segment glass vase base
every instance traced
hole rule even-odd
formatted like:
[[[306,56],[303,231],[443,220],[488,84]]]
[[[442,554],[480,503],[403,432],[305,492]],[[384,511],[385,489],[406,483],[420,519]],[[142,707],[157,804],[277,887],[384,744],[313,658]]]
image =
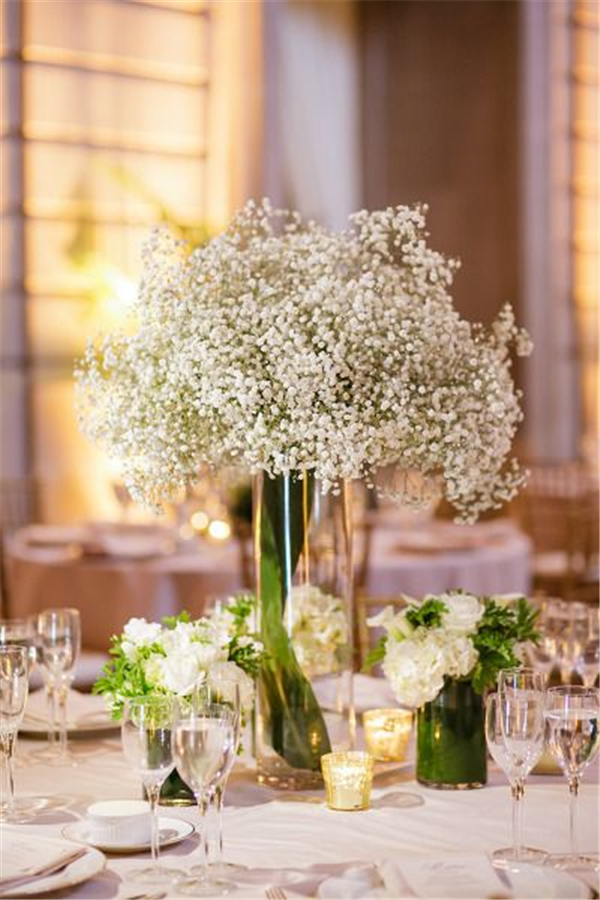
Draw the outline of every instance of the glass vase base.
[[[179,808],[187,807],[196,806],[196,803],[194,799],[185,797],[186,798],[165,798],[161,796],[158,804],[162,807],[181,807]]]
[[[186,874],[184,871],[158,865],[152,865],[141,869],[137,869],[127,874],[127,879],[139,884],[166,885],[172,885],[180,879],[185,878]]]
[[[598,853],[590,852],[589,853],[573,854],[550,854],[546,856],[545,864],[552,867],[560,869],[575,869],[579,868],[592,870],[597,872],[600,871],[600,859]]]
[[[512,847],[502,848],[493,851],[492,856],[494,864],[499,867],[510,867],[511,864],[526,863],[535,863],[540,864],[545,863],[548,857],[548,853],[541,849],[524,846],[517,851]]]
[[[259,760],[257,770],[257,779],[260,784],[280,790],[294,791],[323,789],[324,784],[321,772],[308,769],[296,769],[288,765],[285,761],[278,757]]]
[[[457,790],[455,791],[477,789],[484,787],[486,783],[485,781],[468,781],[456,783],[445,782],[445,781],[430,780],[417,776],[417,782],[430,789],[441,790]]]
[[[236,889],[236,885],[231,882],[219,879],[210,878],[206,879],[187,876],[181,880],[177,881],[176,886],[177,892],[188,896],[201,897],[216,897],[225,895]]]

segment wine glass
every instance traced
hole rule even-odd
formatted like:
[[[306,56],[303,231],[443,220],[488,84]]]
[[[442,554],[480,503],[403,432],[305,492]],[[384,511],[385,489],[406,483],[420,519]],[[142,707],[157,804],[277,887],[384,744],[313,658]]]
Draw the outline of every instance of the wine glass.
[[[509,780],[513,801],[513,848],[502,848],[493,853],[494,858],[509,862],[524,861],[541,861],[548,855],[544,850],[522,846],[523,808],[526,778],[542,754],[544,742],[544,674],[527,667],[516,668],[499,672],[498,691],[495,702],[490,699],[486,722],[486,735],[492,756],[502,767]]]
[[[560,765],[568,780],[570,800],[570,852],[566,854],[552,854],[547,862],[560,868],[574,867],[580,865],[598,866],[598,853],[579,853],[577,825],[578,797],[582,773],[596,756],[600,743],[599,732],[600,692],[598,688],[572,685],[567,685],[548,689],[545,717],[548,744],[551,752]]]
[[[5,759],[8,785],[8,800],[0,806],[0,821],[14,821],[16,816],[15,799],[14,754],[18,729],[23,717],[28,694],[29,671],[27,646],[14,644],[9,646],[0,646],[0,751]]]
[[[193,869],[188,878],[177,883],[177,887],[180,892],[194,896],[214,896],[226,893],[232,885],[217,877],[212,879],[208,867],[208,838],[206,824],[206,814],[211,797],[217,786],[229,770],[235,757],[235,716],[232,709],[222,704],[193,705],[182,710],[182,716],[176,723],[173,736],[173,752],[178,772],[191,788],[198,804],[202,825],[201,847],[202,859],[199,876]]]
[[[217,675],[212,675],[194,696],[193,701],[197,709],[207,703],[223,705],[230,708],[233,715],[234,737],[234,751],[231,755],[227,766],[219,780],[216,784],[211,798],[217,814],[217,831],[215,860],[213,867],[219,877],[226,878],[247,867],[224,862],[223,845],[223,807],[227,780],[235,761],[239,748],[241,732],[242,714],[241,692],[239,682]],[[196,867],[191,874],[202,874]]]
[[[599,677],[600,657],[599,624],[599,612],[597,606],[587,609],[588,623],[586,636],[580,648],[575,663],[575,670],[580,676],[584,686],[589,687],[596,685]]]
[[[49,738],[52,745],[50,733],[54,731],[54,722],[57,700],[59,717],[59,764],[75,764],[68,751],[67,714],[68,691],[73,680],[81,643],[81,624],[79,611],[71,608],[51,608],[40,613],[37,618],[37,629],[39,660],[49,699]]]
[[[152,819],[151,845],[152,865],[129,873],[127,877],[139,882],[169,884],[184,873],[172,868],[166,868],[159,865],[159,838],[158,805],[161,786],[175,766],[172,749],[172,732],[175,715],[175,703],[170,697],[163,695],[148,695],[129,699],[125,702],[122,721],[122,745],[124,754],[129,764],[139,773],[150,804]]]

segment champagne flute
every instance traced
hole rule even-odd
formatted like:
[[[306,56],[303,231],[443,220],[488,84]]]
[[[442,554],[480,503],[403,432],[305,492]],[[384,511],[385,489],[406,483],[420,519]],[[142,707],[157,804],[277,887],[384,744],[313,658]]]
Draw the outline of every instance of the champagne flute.
[[[192,709],[185,710],[175,726],[173,737],[173,751],[178,772],[191,788],[198,804],[202,827],[200,876],[195,877],[195,869],[190,873],[190,877],[177,883],[177,888],[180,892],[194,896],[216,896],[226,893],[233,885],[218,878],[211,878],[208,866],[208,838],[206,822],[206,814],[211,797],[217,785],[231,766],[235,755],[235,718],[231,709],[221,704],[192,705]]]
[[[242,710],[240,682],[223,677],[219,674],[215,675],[211,674],[210,679],[206,681],[194,696],[193,701],[196,705],[201,705],[208,703],[223,705],[230,708],[233,716],[234,736],[234,752],[230,757],[228,764],[221,777],[215,786],[211,799],[214,804],[217,816],[217,830],[215,860],[213,865],[218,877],[226,878],[247,867],[225,862],[223,850],[223,807],[227,780],[233,766],[238,753],[241,734]],[[202,874],[196,867],[191,874]]]
[[[16,821],[14,763],[14,754],[18,729],[23,717],[28,694],[29,671],[28,660],[28,650],[27,646],[14,644],[9,646],[0,646],[0,751],[5,760],[8,786],[8,800],[0,806],[0,821]]]
[[[73,680],[81,643],[81,624],[79,611],[71,608],[51,608],[40,613],[37,619],[38,646],[42,671],[50,701],[50,717],[54,717],[58,700],[59,724],[59,750],[58,763],[76,765],[75,761],[70,757],[68,748],[67,711],[68,691]]]
[[[598,688],[572,685],[549,688],[545,715],[548,744],[551,752],[560,765],[568,780],[570,801],[569,823],[570,837],[570,852],[565,854],[552,854],[547,861],[560,869],[585,865],[598,866],[598,853],[580,853],[577,826],[578,798],[582,773],[598,753],[600,742],[599,732],[600,692]]]
[[[172,732],[175,715],[175,703],[170,697],[163,695],[147,695],[128,699],[125,703],[122,721],[122,744],[124,755],[128,762],[139,774],[149,800],[152,817],[151,848],[152,860],[151,866],[128,873],[128,878],[143,883],[169,884],[185,873],[159,865],[159,839],[158,806],[161,785],[175,766],[172,750]]]
[[[496,750],[498,758],[490,751],[506,773],[510,783],[513,802],[513,848],[503,848],[494,852],[493,857],[507,862],[530,861],[541,861],[548,855],[545,851],[534,848],[524,847],[522,843],[523,811],[526,778],[541,756],[544,743],[544,674],[527,667],[500,671],[496,704],[490,703],[488,727],[488,747],[490,732],[500,727],[502,750]],[[495,736],[494,745],[500,743]]]
[[[486,743],[490,754],[496,763],[505,773],[509,781],[513,800],[512,809],[513,820],[512,825],[513,835],[515,836],[513,848],[504,848],[494,851],[493,856],[498,859],[505,860],[514,858],[516,844],[520,847],[519,859],[535,860],[546,857],[545,852],[521,844],[522,825],[524,802],[524,785],[513,770],[510,757],[507,750],[502,729],[502,718],[501,699],[497,693],[490,693],[486,699],[485,722]]]

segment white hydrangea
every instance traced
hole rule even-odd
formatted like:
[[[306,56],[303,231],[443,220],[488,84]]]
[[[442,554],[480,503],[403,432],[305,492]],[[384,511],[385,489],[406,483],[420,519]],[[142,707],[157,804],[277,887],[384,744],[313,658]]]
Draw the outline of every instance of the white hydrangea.
[[[316,586],[308,584],[293,587],[288,600],[291,616],[291,640],[299,665],[308,677],[335,673],[347,662],[350,635],[348,619],[343,601],[322,591]]]
[[[406,609],[396,612],[389,606],[376,615],[368,619],[368,626],[382,628],[386,631],[385,649],[382,664],[383,672],[388,679],[398,701],[403,705],[417,708],[434,699],[444,685],[444,678],[466,678],[472,673],[478,661],[479,656],[472,639],[476,633],[485,609],[484,603],[476,595],[460,592],[450,592],[439,595],[429,595],[420,602],[411,599]],[[445,605],[439,622],[428,625],[411,623],[411,612],[416,612],[425,601],[439,601]]]
[[[245,205],[225,232],[192,252],[165,232],[154,233],[146,246],[135,328],[91,343],[76,373],[78,405],[82,429],[122,462],[126,482],[136,499],[157,504],[196,480],[201,463],[217,466],[237,464],[252,472],[285,473],[310,469],[327,490],[343,479],[371,477],[376,470],[391,464],[441,479],[445,495],[468,520],[512,497],[523,477],[516,464],[506,465],[521,412],[510,370],[509,347],[524,355],[531,350],[526,335],[516,327],[512,310],[505,306],[489,332],[460,319],[449,292],[457,264],[427,247],[424,206],[391,208],[352,215],[348,230],[336,233],[276,210],[266,201]]]
[[[434,699],[443,687],[445,671],[445,659],[437,641],[424,632],[417,640],[388,641],[382,668],[400,705],[417,708]]]
[[[121,646],[124,653],[129,659],[133,658],[139,648],[153,644],[159,636],[161,631],[161,627],[159,623],[149,622],[144,618],[131,618],[126,624],[124,628],[123,637]]]

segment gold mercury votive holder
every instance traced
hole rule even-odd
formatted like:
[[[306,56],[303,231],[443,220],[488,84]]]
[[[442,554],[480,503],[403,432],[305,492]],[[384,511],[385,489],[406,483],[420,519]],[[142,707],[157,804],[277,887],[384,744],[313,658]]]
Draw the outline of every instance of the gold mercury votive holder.
[[[348,811],[365,809],[369,808],[374,764],[374,760],[371,754],[360,751],[339,751],[326,754],[321,757],[321,764],[326,790],[326,802],[329,809]]]
[[[367,710],[362,714],[366,746],[368,750],[378,761],[393,762],[405,761],[412,728],[413,716],[413,711],[395,708]]]

